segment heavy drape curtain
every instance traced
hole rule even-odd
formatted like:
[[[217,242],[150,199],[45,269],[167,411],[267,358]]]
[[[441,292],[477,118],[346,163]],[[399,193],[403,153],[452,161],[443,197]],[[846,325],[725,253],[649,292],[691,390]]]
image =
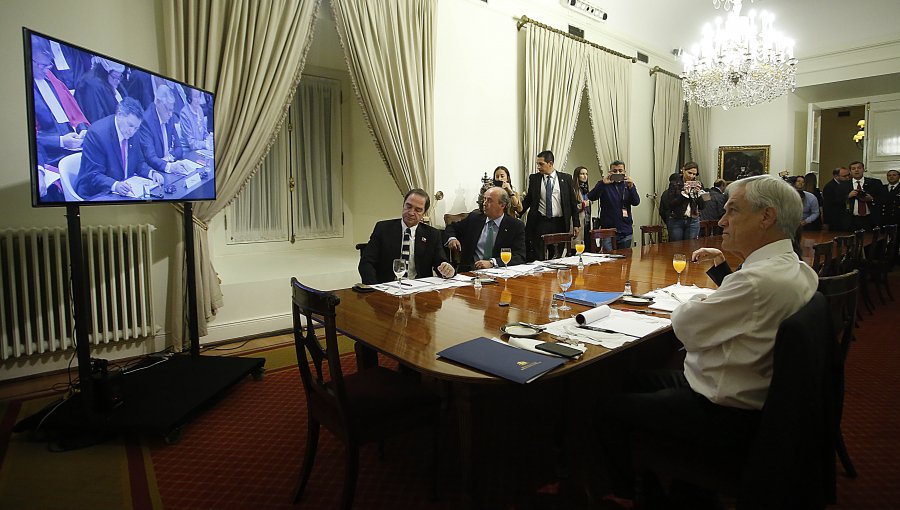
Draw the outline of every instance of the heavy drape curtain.
[[[615,160],[628,161],[628,118],[630,95],[631,63],[627,60],[603,51],[587,49],[587,75],[586,79],[588,102],[595,146],[600,163],[605,166]]]
[[[167,0],[162,3],[167,72],[175,78],[216,93],[215,115],[216,175],[217,201],[196,203],[194,217],[201,222],[208,222],[232,200],[259,167],[280,127],[300,77],[312,34],[319,0],[245,0],[236,2],[212,0]],[[211,262],[206,228],[194,224],[200,336],[207,334],[207,321],[223,303],[220,283]],[[168,326],[173,338],[173,347],[181,350],[185,332],[184,242],[177,246],[170,287],[171,322]]]
[[[572,142],[579,113],[586,72],[585,57],[587,45],[533,24],[526,30],[525,92],[523,162],[523,169],[534,169],[535,155],[546,148],[553,151],[556,158],[555,167],[562,171]]]
[[[659,198],[668,185],[669,176],[677,169],[679,143],[684,109],[681,80],[663,73],[655,73],[655,88],[652,118],[655,192],[654,212],[658,210]],[[652,214],[652,218],[657,219],[657,214]]]
[[[701,107],[693,103],[689,103],[688,108],[688,122],[691,152],[691,157],[700,167],[700,176],[706,186],[709,187],[713,185],[717,175],[716,165],[713,159],[709,142],[709,127],[711,112],[711,108]]]
[[[434,19],[438,2],[434,0],[331,0],[338,31],[356,95],[379,152],[398,188],[404,194],[412,188],[421,188],[432,194],[434,181],[433,98],[434,64]]]

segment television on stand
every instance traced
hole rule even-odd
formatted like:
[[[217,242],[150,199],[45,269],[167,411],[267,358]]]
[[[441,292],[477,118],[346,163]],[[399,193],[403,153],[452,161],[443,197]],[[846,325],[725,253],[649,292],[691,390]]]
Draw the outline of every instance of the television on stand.
[[[32,203],[34,207],[55,206],[215,200],[215,156],[213,116],[215,97],[212,93],[152,72],[116,58],[93,51],[23,27],[24,40],[28,133],[30,156]]]

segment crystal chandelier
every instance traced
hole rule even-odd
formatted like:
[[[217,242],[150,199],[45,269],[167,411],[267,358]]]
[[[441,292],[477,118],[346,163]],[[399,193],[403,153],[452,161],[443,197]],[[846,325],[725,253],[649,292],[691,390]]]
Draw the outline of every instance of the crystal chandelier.
[[[740,16],[742,0],[729,0],[724,2],[726,9],[731,5],[731,10],[724,21],[717,17],[714,27],[708,24],[704,27],[702,40],[682,55],[684,70],[682,77],[684,99],[703,107],[720,106],[724,109],[740,106],[748,107],[770,101],[794,89],[797,60],[793,56],[793,42],[773,29],[774,16],[766,11],[759,14],[752,10],[748,16]]]

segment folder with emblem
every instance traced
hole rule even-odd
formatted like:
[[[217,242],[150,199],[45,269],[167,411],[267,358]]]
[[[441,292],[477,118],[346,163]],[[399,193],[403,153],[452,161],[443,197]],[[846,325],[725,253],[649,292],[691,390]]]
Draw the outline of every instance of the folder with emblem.
[[[567,301],[587,306],[595,307],[611,303],[617,300],[623,296],[623,292],[604,292],[582,289],[568,291],[564,293],[566,297]],[[559,299],[563,299],[563,293],[555,293],[554,298]]]
[[[564,359],[557,357],[540,354],[518,348],[483,337],[479,337],[440,351],[436,355],[499,377],[523,384],[530,382],[553,369],[565,363]]]

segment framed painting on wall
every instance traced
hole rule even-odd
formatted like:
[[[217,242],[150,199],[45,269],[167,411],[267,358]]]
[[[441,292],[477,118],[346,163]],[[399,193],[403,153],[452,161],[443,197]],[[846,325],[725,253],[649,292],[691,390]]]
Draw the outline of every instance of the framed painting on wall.
[[[745,177],[769,173],[769,153],[770,145],[749,145],[745,146],[719,146],[718,177],[730,182]]]

